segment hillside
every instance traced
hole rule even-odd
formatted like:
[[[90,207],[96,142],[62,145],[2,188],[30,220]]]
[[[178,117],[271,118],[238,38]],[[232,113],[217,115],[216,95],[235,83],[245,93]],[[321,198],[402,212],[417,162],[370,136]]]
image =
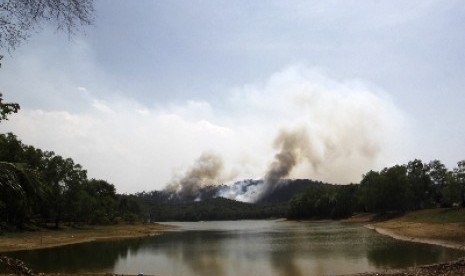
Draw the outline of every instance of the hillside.
[[[257,190],[263,184],[263,180],[248,180],[237,182],[230,186],[225,185],[209,186],[199,189],[195,195],[181,198],[177,194],[164,191],[154,191],[147,193],[140,193],[136,194],[138,200],[150,216],[150,221],[188,221],[211,220],[261,219],[282,217],[286,217],[288,213],[289,203],[294,196],[303,192],[310,187],[324,185],[323,183],[305,179],[300,179],[296,180],[284,180],[266,197],[255,203],[242,202],[237,200],[221,197],[232,194],[231,189],[235,192],[239,191],[245,194],[248,192]]]

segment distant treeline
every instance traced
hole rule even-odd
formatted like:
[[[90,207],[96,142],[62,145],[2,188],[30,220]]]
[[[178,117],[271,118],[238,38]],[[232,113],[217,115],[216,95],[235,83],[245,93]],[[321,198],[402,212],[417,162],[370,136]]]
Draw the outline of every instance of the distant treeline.
[[[200,221],[223,220],[261,219],[278,218],[286,217],[288,209],[288,203],[274,204],[269,204],[265,205],[259,204],[246,203],[218,197],[200,201],[173,203],[160,203],[152,202],[150,205],[150,219],[153,221]]]
[[[64,158],[50,151],[43,151],[32,146],[24,145],[14,134],[0,134],[0,232],[6,229],[22,229],[33,226],[59,227],[63,223],[71,225],[90,224],[111,224],[123,222],[150,221],[183,221],[257,219],[287,217],[293,219],[308,219],[345,218],[357,212],[385,213],[390,212],[403,212],[425,208],[446,207],[465,207],[465,161],[458,162],[458,167],[450,171],[438,159],[425,164],[419,160],[414,160],[405,165],[396,165],[377,172],[371,171],[364,175],[360,184],[340,185],[332,185],[307,179],[283,180],[274,191],[257,203],[245,203],[217,197],[218,191],[225,186],[210,186],[202,188],[202,201],[177,199],[164,191],[143,192],[132,195],[117,194],[114,186],[104,180],[89,179],[85,170],[70,158]],[[247,185],[258,185],[261,181],[249,180]]]
[[[370,212],[374,213],[403,212],[428,208],[445,207],[465,207],[465,161],[458,162],[458,167],[450,171],[440,161],[436,160],[424,164],[421,160],[416,159],[405,165],[396,165],[392,167],[386,168],[379,172],[371,171],[364,175],[360,184],[354,185],[322,185],[310,187],[307,191],[294,197],[291,201],[288,217],[295,219],[324,218],[341,218],[350,216],[355,212]]]
[[[176,195],[165,191],[159,191],[141,192],[134,195],[139,202],[150,215],[150,220],[155,221],[188,221],[211,220],[263,219],[274,218],[283,218],[288,215],[289,203],[292,198],[297,194],[304,192],[308,188],[315,185],[325,185],[322,182],[305,179],[299,179],[295,180],[284,180],[277,187],[258,203],[247,203],[218,197],[219,193],[226,185],[213,185],[200,188],[197,195],[189,199],[176,197]],[[263,185],[263,180],[250,180],[242,180],[241,183],[246,182],[248,186]]]
[[[43,151],[32,146],[25,145],[14,135],[10,133],[0,135],[0,231],[6,229],[20,229],[32,225],[39,225],[59,227],[60,223],[77,224],[105,224],[121,222],[133,222],[145,217],[135,197],[130,195],[122,195],[116,194],[115,187],[106,181],[87,178],[87,172],[70,158],[65,158],[50,151]]]

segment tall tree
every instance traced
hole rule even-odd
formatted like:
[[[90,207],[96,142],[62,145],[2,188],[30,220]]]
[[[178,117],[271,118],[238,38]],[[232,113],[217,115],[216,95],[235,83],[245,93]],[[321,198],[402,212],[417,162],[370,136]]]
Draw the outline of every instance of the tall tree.
[[[428,174],[429,172],[429,167],[422,163],[422,160],[416,159],[407,163],[407,171],[410,190],[411,190],[413,209],[420,209],[428,207],[432,204],[432,197],[431,195],[432,191],[431,187],[432,183],[431,179]]]
[[[373,212],[379,212],[379,213],[391,211],[405,211],[410,208],[409,203],[410,193],[407,178],[407,170],[405,166],[396,165],[392,167],[383,169],[381,172],[377,172],[371,171],[364,176],[360,184],[360,203],[364,206],[366,211]]]
[[[1,220],[5,221],[9,224],[22,228],[25,221],[33,214],[38,211],[40,204],[44,197],[45,191],[44,187],[35,172],[27,168],[22,164],[17,164],[5,162],[0,162],[0,208]]]
[[[443,205],[443,201],[442,196],[443,194],[443,190],[447,187],[449,178],[448,175],[448,171],[444,164],[437,160],[432,160],[428,165],[428,173],[432,183],[432,196],[436,204]]]
[[[461,203],[461,206],[465,208],[465,160],[464,160],[457,162],[458,166],[454,171],[454,174],[459,187]]]

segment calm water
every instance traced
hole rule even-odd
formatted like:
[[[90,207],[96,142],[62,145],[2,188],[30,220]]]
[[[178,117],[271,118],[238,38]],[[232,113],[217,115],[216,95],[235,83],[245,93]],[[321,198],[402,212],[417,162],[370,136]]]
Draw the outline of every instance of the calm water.
[[[357,224],[348,224],[337,222],[309,222],[265,221],[202,222],[184,223],[169,223],[181,226],[182,230],[170,232],[157,237],[79,244],[50,249],[15,252],[8,254],[24,260],[39,272],[107,272],[136,274],[140,272],[154,275],[321,275],[351,273],[406,267],[446,261],[465,256],[465,252],[435,246],[399,241],[378,234]]]

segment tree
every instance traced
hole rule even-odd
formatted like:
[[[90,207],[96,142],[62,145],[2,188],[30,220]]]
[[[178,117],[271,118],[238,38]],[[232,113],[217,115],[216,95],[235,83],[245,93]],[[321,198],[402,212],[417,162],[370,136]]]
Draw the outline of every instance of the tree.
[[[0,218],[7,223],[22,228],[24,223],[33,213],[37,212],[40,204],[45,194],[44,187],[35,172],[26,168],[23,164],[19,164],[4,162],[0,162]]]
[[[50,210],[51,215],[54,219],[55,223],[55,227],[59,227],[60,222],[65,219],[69,221],[74,218],[74,211],[78,208],[79,200],[79,194],[82,184],[87,178],[86,172],[79,164],[75,164],[71,158],[64,158],[58,155],[56,155],[46,159],[46,163],[42,172],[42,176],[46,182],[50,184],[51,195],[53,199],[47,209]]]
[[[40,28],[43,24],[48,22],[55,23],[57,30],[62,30],[68,33],[71,37],[81,25],[90,25],[93,21],[93,0],[2,0],[0,3],[0,48],[10,52],[20,45],[20,43],[28,38],[32,32]],[[7,116],[13,113],[17,113],[20,108],[19,104],[15,103],[3,103],[2,95],[0,92],[0,122],[7,119]],[[0,54],[0,60],[4,57]]]
[[[107,224],[114,221],[117,214],[118,205],[115,186],[103,180],[90,179],[84,183],[84,188],[86,195],[89,199],[88,202],[83,201],[84,206],[82,207],[88,208],[90,204],[92,207],[92,212],[86,214],[88,216],[92,214],[92,217],[88,217],[88,222],[91,223]]]
[[[45,23],[50,22],[55,24],[58,30],[63,30],[70,35],[74,34],[79,27],[85,25],[90,25],[93,20],[93,0],[31,0],[27,1],[23,0],[4,0],[0,5],[0,47],[9,51],[13,50],[31,35],[31,33],[41,27]]]
[[[17,113],[18,112],[20,108],[19,104],[15,103],[4,103],[3,100],[3,96],[1,92],[0,95],[0,122],[4,120],[8,120],[7,116],[13,113]]]
[[[443,205],[443,201],[442,198],[443,194],[443,190],[448,186],[448,182],[449,178],[448,175],[448,171],[444,164],[437,160],[432,160],[428,165],[429,176],[433,185],[432,186],[432,196],[437,204]]]
[[[441,189],[441,196],[440,205],[447,208],[452,207],[455,205],[460,203],[462,199],[461,194],[462,196],[462,188],[459,182],[458,181],[457,174],[454,172],[448,172],[446,178],[447,176],[447,185],[442,188],[444,189]]]
[[[416,159],[407,163],[407,170],[410,192],[411,190],[413,209],[422,209],[430,206],[432,202],[432,193],[431,189],[432,183],[430,176],[428,175],[429,171],[429,167],[423,164],[421,160]]]
[[[460,194],[461,206],[465,208],[465,160],[464,160],[457,162],[458,166],[454,171],[455,178],[457,182],[459,188]]]
[[[428,165],[429,177],[430,175],[431,180],[434,185],[443,186],[447,185],[447,171],[448,171],[444,164],[440,162],[442,161],[437,160],[432,160]]]
[[[407,175],[407,170],[405,166],[396,165],[392,167],[383,169],[381,172],[377,172],[371,171],[364,176],[360,184],[360,203],[365,207],[365,211],[371,212],[384,213],[382,212],[398,211],[402,212],[409,209],[409,204],[410,192],[408,188]]]

